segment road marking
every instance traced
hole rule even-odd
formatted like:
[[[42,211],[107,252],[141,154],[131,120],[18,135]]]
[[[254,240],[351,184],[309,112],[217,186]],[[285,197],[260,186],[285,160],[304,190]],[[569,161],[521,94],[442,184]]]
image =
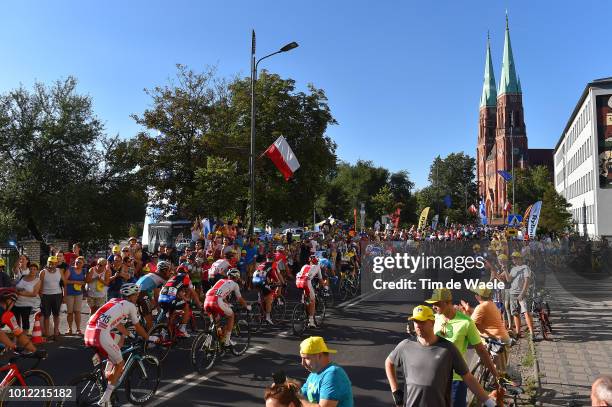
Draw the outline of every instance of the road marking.
[[[196,380],[186,384],[172,391],[165,394],[161,397],[147,406],[153,407],[161,403],[170,399],[177,394],[182,392],[207,380],[218,374],[220,372],[212,372]],[[181,378],[181,382],[191,376],[192,377],[195,375],[191,374],[182,379]]]

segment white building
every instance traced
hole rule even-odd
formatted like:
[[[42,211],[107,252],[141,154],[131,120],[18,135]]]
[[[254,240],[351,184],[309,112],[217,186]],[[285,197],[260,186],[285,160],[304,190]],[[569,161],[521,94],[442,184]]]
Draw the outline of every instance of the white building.
[[[583,236],[585,227],[589,236],[612,236],[612,78],[604,78],[588,83],[571,115],[554,151],[554,183],[557,191],[566,198],[571,205],[571,212],[578,231]]]

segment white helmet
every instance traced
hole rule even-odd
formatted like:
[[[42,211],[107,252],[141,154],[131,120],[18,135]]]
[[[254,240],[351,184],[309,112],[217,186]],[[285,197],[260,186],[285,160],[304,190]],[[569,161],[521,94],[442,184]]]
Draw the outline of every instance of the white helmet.
[[[122,285],[120,290],[120,294],[125,297],[128,297],[134,294],[138,294],[140,291],[140,289],[138,285],[134,283],[126,283]]]
[[[284,250],[284,246],[280,245],[276,247],[276,251],[282,251]]]
[[[240,278],[240,272],[238,269],[234,268],[233,268],[227,271],[227,277],[231,279],[236,279]]]

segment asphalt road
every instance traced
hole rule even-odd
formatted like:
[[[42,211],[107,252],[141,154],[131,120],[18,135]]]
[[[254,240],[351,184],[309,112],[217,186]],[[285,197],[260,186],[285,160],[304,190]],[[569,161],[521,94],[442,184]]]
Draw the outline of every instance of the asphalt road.
[[[301,367],[298,348],[302,338],[293,336],[288,323],[264,333],[252,335],[250,351],[240,357],[227,356],[217,361],[211,370],[204,374],[195,373],[189,362],[189,350],[173,349],[162,365],[162,379],[155,399],[148,406],[204,406],[208,407],[225,406],[262,406],[264,389],[272,382],[271,373],[282,368],[289,377],[303,382],[307,376],[307,371]],[[339,352],[332,359],[346,370],[352,382],[356,406],[390,406],[390,394],[384,371],[384,360],[397,343],[405,338],[406,318],[413,306],[404,303],[384,301],[374,297],[367,298],[357,297],[328,311],[324,327],[306,331],[304,336],[319,335],[324,337],[329,347]],[[49,350],[49,357],[39,366],[50,373],[57,385],[65,384],[80,373],[90,370],[92,353],[84,347],[81,338],[64,336],[60,340],[43,345]],[[296,295],[292,292],[294,298],[287,307],[288,313],[296,302]],[[125,396],[119,392],[120,402],[127,403]]]

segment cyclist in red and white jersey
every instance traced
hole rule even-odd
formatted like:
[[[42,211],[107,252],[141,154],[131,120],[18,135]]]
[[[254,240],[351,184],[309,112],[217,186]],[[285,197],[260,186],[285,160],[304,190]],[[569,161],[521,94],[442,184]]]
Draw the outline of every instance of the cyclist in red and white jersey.
[[[251,311],[251,306],[249,306],[241,295],[239,286],[237,282],[240,280],[240,271],[237,269],[230,269],[227,273],[227,278],[223,278],[216,282],[215,284],[206,294],[204,309],[208,314],[216,318],[218,316],[227,316],[227,321],[222,334],[225,346],[229,347],[235,345],[231,340],[231,334],[234,323],[234,313],[230,305],[227,301],[228,297],[233,293],[240,304],[248,310]]]
[[[36,349],[26,334],[17,322],[15,316],[11,310],[17,300],[17,292],[15,288],[0,288],[0,328],[9,327],[17,339],[17,343],[22,347],[31,352],[35,352]],[[8,337],[4,331],[0,330],[0,342],[8,349],[14,350],[17,345]]]
[[[135,283],[127,283],[122,285],[120,292],[124,299],[116,298],[110,300],[95,312],[88,321],[84,339],[86,346],[95,348],[102,358],[108,356],[107,366],[105,371],[108,382],[106,389],[98,404],[107,405],[117,382],[123,371],[124,363],[120,348],[123,346],[124,337],[130,335],[127,329],[123,324],[124,319],[129,318],[138,334],[145,339],[153,342],[157,341],[157,337],[150,337],[140,323],[136,304],[140,290]],[[116,328],[121,335],[110,332]]]
[[[209,269],[208,272],[208,280],[211,285],[223,277],[231,267],[230,261],[231,261],[234,255],[234,251],[230,249],[225,255],[225,259],[220,259],[215,261]]]
[[[309,304],[307,305],[307,309],[309,317],[309,327],[316,327],[314,320],[315,306],[315,293],[312,282],[313,278],[318,278],[320,282],[322,278],[321,268],[318,264],[318,258],[314,255],[310,255],[310,264],[304,265],[300,271],[296,276],[296,287],[304,290],[304,295],[308,296],[310,300]]]

